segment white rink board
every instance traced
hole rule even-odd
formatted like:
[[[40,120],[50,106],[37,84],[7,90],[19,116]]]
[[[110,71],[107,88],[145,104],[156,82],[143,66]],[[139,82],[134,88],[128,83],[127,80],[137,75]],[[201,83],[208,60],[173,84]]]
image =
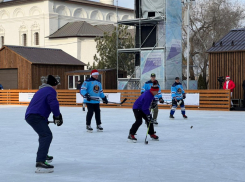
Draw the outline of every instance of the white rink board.
[[[19,102],[30,102],[32,99],[35,93],[19,93]]]
[[[199,106],[200,96],[200,94],[199,93],[193,94],[191,94],[187,93],[186,95],[186,99],[184,99],[185,106],[186,105],[194,105]],[[168,94],[164,93],[163,92],[162,97],[164,100],[164,101],[170,103],[168,102],[172,102],[172,99],[171,94],[167,93]]]
[[[121,103],[121,93],[104,93],[110,103],[111,102]],[[79,103],[83,103],[83,98],[80,93],[76,93],[76,101],[77,105]],[[103,103],[103,101],[100,102]]]

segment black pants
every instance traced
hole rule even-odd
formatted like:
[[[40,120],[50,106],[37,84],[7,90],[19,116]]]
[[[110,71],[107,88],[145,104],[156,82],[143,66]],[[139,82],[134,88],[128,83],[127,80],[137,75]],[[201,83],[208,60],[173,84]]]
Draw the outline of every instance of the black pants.
[[[149,124],[147,117],[144,113],[143,111],[137,109],[133,109],[133,110],[136,120],[134,124],[132,126],[129,133],[133,135],[135,135],[139,127],[141,126],[142,122],[142,118],[147,122],[147,126],[148,128]],[[150,135],[154,134],[154,128],[153,123],[150,124],[149,133]]]
[[[88,103],[85,105],[87,105],[88,113],[87,111],[86,121],[86,125],[91,125],[91,121],[93,116],[94,111],[95,113],[96,124],[99,125],[101,124],[100,108],[99,102],[98,104],[94,104]]]
[[[245,92],[244,90],[243,99],[243,107],[245,107]]]
[[[46,161],[46,157],[48,153],[49,149],[52,139],[53,138],[52,133],[45,118],[41,116],[36,114],[31,114],[26,120],[29,125],[33,128],[38,135],[39,137],[39,147],[37,153],[36,162],[44,162]]]

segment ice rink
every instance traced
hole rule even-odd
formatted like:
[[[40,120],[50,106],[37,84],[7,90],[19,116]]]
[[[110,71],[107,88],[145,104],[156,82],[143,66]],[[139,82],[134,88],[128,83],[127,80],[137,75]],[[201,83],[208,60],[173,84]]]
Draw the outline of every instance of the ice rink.
[[[26,106],[0,106],[0,154],[1,158],[0,173],[0,181],[3,182],[241,182],[245,182],[245,112],[239,112],[193,111],[187,111],[188,120],[184,120],[181,115],[179,110],[175,113],[176,120],[169,120],[169,110],[160,110],[158,119],[159,125],[155,129],[160,139],[159,141],[153,141],[149,138],[149,144],[145,146],[144,141],[146,133],[146,128],[145,123],[140,127],[136,136],[139,142],[135,143],[126,142],[129,130],[134,121],[133,113],[131,109],[115,109],[101,108],[103,132],[99,132],[95,131],[95,120],[92,121],[93,133],[87,133],[85,129],[85,120],[86,112],[82,112],[82,108],[68,107],[61,107],[61,112],[65,123],[60,127],[50,124],[51,129],[54,137],[51,146],[49,154],[53,156],[54,173],[46,174],[34,174],[36,153],[38,146],[38,139],[37,135],[24,119]]]

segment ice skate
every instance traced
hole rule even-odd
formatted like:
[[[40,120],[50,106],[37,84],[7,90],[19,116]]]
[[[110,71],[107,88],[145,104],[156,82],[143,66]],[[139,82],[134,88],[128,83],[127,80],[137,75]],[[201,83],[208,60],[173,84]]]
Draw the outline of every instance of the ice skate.
[[[89,125],[86,126],[87,132],[93,133],[91,132],[93,132],[93,128]]]
[[[128,138],[128,142],[136,143],[137,141],[137,140],[134,135],[129,134]]]
[[[54,172],[54,166],[51,165],[46,162],[42,163],[44,162],[37,162],[36,165],[36,169],[35,173],[50,173]]]
[[[153,134],[149,136],[153,139],[151,140],[155,140],[158,141],[159,139],[159,137],[157,135]]]
[[[174,116],[170,114],[170,118],[169,116],[170,119],[174,119]]]
[[[155,125],[158,125],[158,123],[156,119],[152,119],[152,123]]]
[[[53,159],[53,156],[51,156],[47,155],[46,157],[46,161],[47,163],[51,163]]]
[[[183,118],[185,119],[189,118],[185,115],[183,115]]]
[[[101,125],[97,125],[97,131],[99,132],[103,132],[103,127],[102,129]]]

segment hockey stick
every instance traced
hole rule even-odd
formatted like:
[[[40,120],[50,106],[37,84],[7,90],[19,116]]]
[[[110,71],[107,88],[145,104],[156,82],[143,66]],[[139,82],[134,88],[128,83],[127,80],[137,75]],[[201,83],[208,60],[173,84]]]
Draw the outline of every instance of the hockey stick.
[[[112,103],[121,105],[127,101],[127,98],[126,98],[120,103],[113,102],[109,102],[107,103]]]
[[[121,105],[127,101],[127,98],[126,98],[120,103],[112,102],[109,101],[107,102],[113,104],[117,104]],[[102,100],[99,99],[95,99],[91,98],[91,100],[100,101]]]
[[[162,104],[166,104],[169,105],[173,103],[171,102],[165,102]],[[182,102],[182,101],[181,99],[179,102],[177,102],[178,107]]]
[[[165,102],[162,104],[166,104],[169,105],[173,103],[171,102]]]
[[[145,140],[145,144],[148,144],[147,138],[150,126],[151,122],[150,120],[148,126],[148,127]],[[151,108],[151,113],[150,114],[152,115],[153,108],[152,110]]]

